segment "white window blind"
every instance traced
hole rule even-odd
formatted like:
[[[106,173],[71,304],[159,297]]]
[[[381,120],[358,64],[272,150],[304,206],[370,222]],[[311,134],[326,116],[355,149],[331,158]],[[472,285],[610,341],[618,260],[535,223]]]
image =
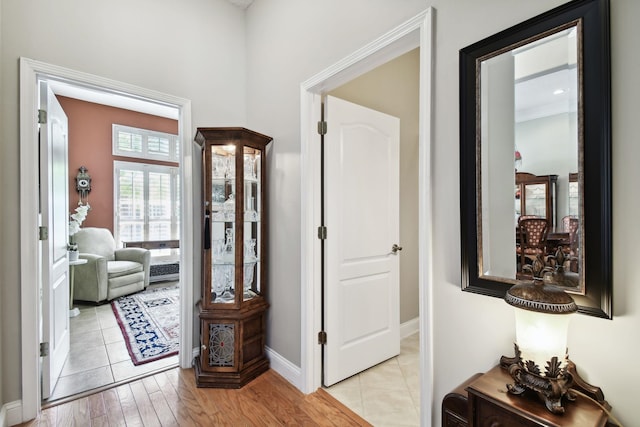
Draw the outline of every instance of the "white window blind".
[[[175,162],[179,162],[179,151],[178,136],[171,134],[126,126],[117,124],[112,124],[112,151],[113,155],[139,158],[144,159],[159,160]]]
[[[132,162],[114,161],[114,167],[115,219],[114,229],[115,237],[118,243],[129,241],[166,240],[179,239],[179,177],[178,168],[166,166]]]

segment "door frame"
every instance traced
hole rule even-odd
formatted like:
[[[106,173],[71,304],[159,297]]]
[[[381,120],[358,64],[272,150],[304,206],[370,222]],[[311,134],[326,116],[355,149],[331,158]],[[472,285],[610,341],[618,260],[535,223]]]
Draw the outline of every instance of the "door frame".
[[[430,7],[357,51],[302,83],[300,88],[301,122],[301,326],[301,375],[299,387],[304,393],[311,393],[321,386],[321,346],[316,342],[321,323],[321,245],[316,233],[320,222],[320,163],[321,153],[316,124],[320,117],[322,95],[368,71],[415,48],[420,46],[419,121],[419,294],[421,421],[423,425],[430,425],[432,417],[433,379],[432,240],[432,158],[433,34],[435,9]]]
[[[192,217],[189,209],[193,204],[193,150],[191,128],[191,101],[186,99],[125,83],[26,58],[20,57],[20,208],[21,212],[20,231],[21,239],[20,254],[21,320],[21,400],[23,421],[35,418],[40,411],[41,401],[39,354],[39,340],[40,310],[32,309],[39,306],[39,291],[41,268],[39,262],[34,262],[34,255],[39,251],[38,226],[38,183],[39,175],[37,142],[38,134],[37,111],[39,107],[37,81],[43,78],[96,89],[101,91],[121,94],[163,105],[174,107],[179,111],[178,130],[182,146],[180,157],[181,201],[181,222],[180,281],[185,284],[193,282],[193,265],[185,261],[193,259],[193,221],[185,219]],[[193,338],[193,286],[181,286],[180,329],[181,336],[179,354],[180,367],[190,368],[193,356],[192,344]]]

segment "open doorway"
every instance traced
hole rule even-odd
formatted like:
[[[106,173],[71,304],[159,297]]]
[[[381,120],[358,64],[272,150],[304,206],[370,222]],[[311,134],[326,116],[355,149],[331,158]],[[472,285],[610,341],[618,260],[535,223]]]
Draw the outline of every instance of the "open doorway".
[[[400,123],[398,193],[395,197],[399,200],[399,251],[388,256],[399,260],[399,299],[400,353],[327,389],[329,393],[374,425],[390,422],[406,425],[419,425],[419,348],[418,344],[419,318],[418,290],[418,237],[415,231],[418,227],[418,141],[419,71],[420,49],[416,48],[329,92],[330,95],[382,113],[397,117]],[[378,210],[385,208],[379,188],[373,195],[373,209]],[[325,116],[328,130],[336,131],[336,114]],[[365,231],[369,235],[381,236],[382,230],[376,228]],[[379,336],[380,328],[374,328],[376,321],[369,321],[369,325]],[[378,321],[382,313],[378,308],[374,315]],[[374,126],[381,126],[383,120],[374,120]],[[325,136],[325,152],[330,149]],[[357,193],[366,193],[366,188],[359,188]],[[366,222],[371,223],[370,215],[363,212],[368,218]],[[349,304],[351,310],[359,304]],[[383,244],[382,250],[391,249]],[[374,182],[365,181],[369,187]],[[381,175],[377,167],[375,175]],[[365,152],[358,155],[369,157]],[[333,196],[325,193],[325,198]],[[365,146],[371,146],[368,140]],[[335,237],[335,230],[330,234]]]
[[[70,303],[73,307],[69,321],[70,348],[56,377],[43,387],[43,403],[50,404],[146,375],[178,364],[179,326],[179,190],[178,108],[167,107],[117,94],[105,98],[103,92],[53,80],[45,80],[67,117],[68,135],[68,213],[84,209],[78,234],[69,233],[80,254],[77,260],[70,260]],[[113,236],[116,261],[104,261],[96,255]],[[106,274],[100,267],[107,264]]]
[[[21,197],[20,204],[23,215],[21,223],[21,232],[24,239],[21,252],[22,360],[22,405],[23,419],[33,419],[40,409],[41,397],[39,370],[39,330],[41,322],[48,320],[41,317],[40,311],[31,308],[39,306],[39,279],[41,275],[41,266],[37,262],[34,269],[32,254],[38,253],[39,242],[38,235],[38,167],[37,138],[38,132],[37,113],[37,82],[42,80],[62,82],[78,87],[91,89],[111,98],[116,94],[125,96],[134,101],[144,101],[162,108],[170,107],[178,111],[178,129],[180,148],[180,190],[179,195],[180,217],[184,219],[180,224],[180,236],[181,246],[179,279],[181,283],[192,283],[193,269],[192,261],[193,233],[192,216],[187,208],[192,206],[193,191],[191,178],[192,156],[190,110],[190,101],[131,85],[27,59],[21,58],[20,63],[21,83],[20,88],[21,134],[20,149],[21,169]],[[180,366],[187,367],[191,366],[193,334],[192,315],[193,286],[181,286],[180,291]]]
[[[315,234],[320,224],[320,149],[317,140],[316,122],[320,116],[321,100],[324,94],[361,75],[415,48],[420,47],[419,151],[417,155],[419,160],[418,231],[419,271],[418,275],[420,379],[420,417],[422,424],[428,425],[431,419],[432,381],[431,292],[431,149],[431,84],[433,11],[429,9],[301,84],[302,124],[302,204],[303,208],[301,229],[302,239],[302,281],[304,285],[302,295],[302,389],[310,393],[321,386],[321,351],[316,339],[320,330],[321,272],[320,256],[321,246]]]

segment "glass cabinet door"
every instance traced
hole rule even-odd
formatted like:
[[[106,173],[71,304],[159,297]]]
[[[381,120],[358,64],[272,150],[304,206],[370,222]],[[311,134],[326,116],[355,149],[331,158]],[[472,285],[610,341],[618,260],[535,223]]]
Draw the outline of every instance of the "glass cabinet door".
[[[211,290],[210,301],[214,303],[233,303],[235,299],[235,220],[236,188],[235,169],[236,159],[234,146],[211,146],[211,260]]]
[[[541,217],[547,217],[546,207],[547,201],[547,188],[546,184],[526,184],[524,193],[525,201],[525,210],[524,215],[533,215]]]
[[[231,304],[252,299],[261,294],[261,253],[262,237],[261,233],[262,201],[262,153],[260,149],[239,145],[237,149],[242,151],[240,159],[236,159],[236,145],[231,145],[211,145],[211,267],[211,289],[210,302]],[[235,300],[238,293],[242,293],[242,298]],[[241,165],[236,162],[242,160]]]
[[[260,251],[261,245],[261,229],[260,224],[261,218],[262,194],[261,190],[262,184],[261,180],[262,154],[261,150],[249,147],[244,147],[244,160],[243,164],[244,174],[244,223],[243,236],[244,240],[243,263],[243,300],[247,300],[255,297],[261,293],[260,261],[261,257]]]

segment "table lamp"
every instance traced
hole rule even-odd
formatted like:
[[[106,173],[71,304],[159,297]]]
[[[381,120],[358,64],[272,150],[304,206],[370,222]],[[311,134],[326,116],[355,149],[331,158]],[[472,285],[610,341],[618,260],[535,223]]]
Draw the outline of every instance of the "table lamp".
[[[507,292],[505,298],[506,302],[515,307],[516,329],[515,357],[501,357],[501,365],[508,370],[515,383],[506,386],[511,394],[522,395],[527,389],[536,392],[545,403],[548,410],[557,414],[565,413],[562,404],[563,397],[574,401],[575,395],[569,391],[574,381],[573,374],[567,370],[568,363],[567,338],[570,315],[578,310],[572,297],[557,286],[545,284],[541,278],[534,276],[534,280],[512,286]]]

